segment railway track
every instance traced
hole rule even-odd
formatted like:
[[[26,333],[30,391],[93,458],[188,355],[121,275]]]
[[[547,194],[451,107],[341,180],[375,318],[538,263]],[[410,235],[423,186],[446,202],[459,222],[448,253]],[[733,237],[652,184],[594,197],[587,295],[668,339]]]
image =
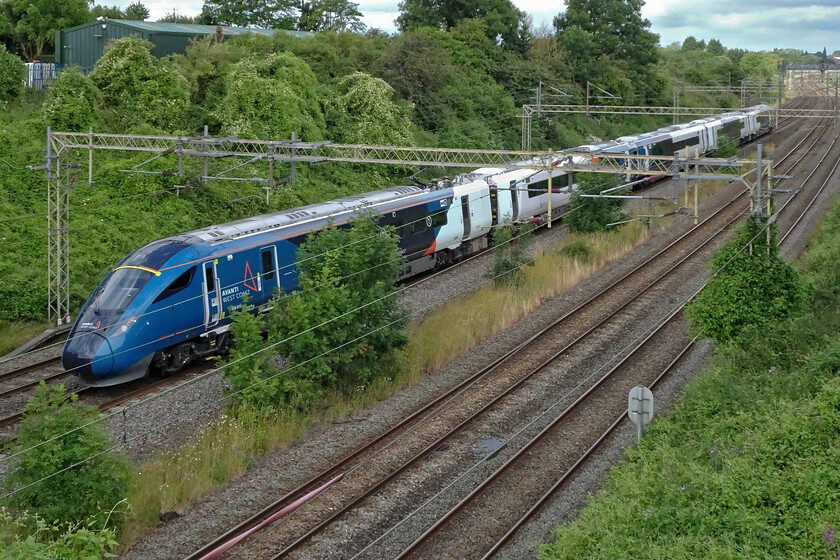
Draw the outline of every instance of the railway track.
[[[351,473],[372,462],[385,450],[432,419],[437,419],[450,408],[455,408],[452,404],[474,386],[487,383],[487,377],[509,359],[530,345],[536,344],[540,337],[535,336],[417,411],[397,425],[344,457],[332,466],[289,492],[279,500],[188,557],[198,558],[218,544],[251,527],[317,486],[341,472]],[[350,511],[403,471],[440,447],[445,439],[452,436],[457,429],[441,438],[433,439],[403,467],[380,479],[379,483],[369,486],[369,490],[349,501],[341,508],[330,507],[332,515],[315,524],[315,528],[291,541],[286,540],[287,544],[276,557],[284,556],[296,550],[341,516]],[[568,320],[574,314],[590,309],[593,304],[606,293],[613,290],[629,277],[644,267],[639,267],[557,321],[550,329]],[[476,417],[524,384],[537,372],[516,377],[518,380],[501,393],[492,403],[485,404],[472,418]],[[813,134],[813,129],[777,164],[788,158]],[[691,232],[708,226],[711,216]],[[731,207],[741,197],[737,197],[716,215]],[[456,425],[460,427],[469,423],[468,419]],[[738,210],[735,217],[730,217],[730,224],[737,220]],[[267,556],[262,549],[258,554],[262,557]],[[799,163],[800,159],[788,168],[792,169]],[[712,239],[724,229],[720,228]],[[623,307],[632,303],[627,301]],[[557,345],[553,342],[546,345]]]
[[[558,446],[551,441],[552,433],[558,433],[559,426],[568,426],[567,415],[574,414],[573,408],[581,403],[580,398],[551,424],[551,430],[544,430],[463,499],[435,522],[432,526],[397,555],[398,559],[418,557],[421,553],[426,556],[446,556],[451,554],[486,559],[493,556],[512,540],[525,523],[558,493],[579,469],[619,426],[626,412],[621,401],[616,401],[612,415],[605,418],[615,418],[602,433],[587,440],[587,446],[575,441],[582,452],[574,462],[566,457],[565,463],[569,466],[554,473],[552,483],[543,485],[544,489],[524,500],[518,509],[510,503],[528,492],[515,492],[516,481],[527,478],[529,482],[540,477],[540,469],[545,470],[546,464],[557,465],[551,459],[551,450]],[[494,543],[492,538],[476,539],[473,534],[469,539],[452,533],[475,520],[476,516],[494,504],[496,516],[515,521],[499,522],[509,528]],[[836,157],[830,171],[792,223],[778,241],[780,246],[808,214],[840,166],[840,157]],[[695,344],[692,339],[673,360],[647,386],[654,387],[673,370]],[[838,140],[839,132],[802,184],[804,186],[829,157]],[[619,368],[614,368],[587,393],[586,398],[595,399],[601,383],[605,383],[619,372]],[[653,334],[631,352],[631,356],[640,351],[653,340]],[[787,208],[796,195],[804,191],[800,188],[780,208],[780,212]],[[656,330],[655,335],[675,319],[677,311]],[[499,494],[503,491],[505,508],[499,508]],[[522,515],[510,514],[512,508]],[[603,423],[603,418],[596,418],[592,420]],[[527,472],[527,477],[517,476]],[[800,157],[791,167],[799,163]]]
[[[289,492],[279,500],[264,510],[253,516],[187,558],[198,558],[218,544],[258,523],[308,491],[341,472],[351,473],[369,463],[384,450],[400,440],[432,418],[436,418],[448,408],[452,407],[451,403],[480,381],[486,381],[486,376],[497,369],[514,355],[530,345],[534,345],[539,337],[533,337],[490,365],[470,377],[450,391],[434,400],[415,412],[400,423],[344,457],[330,468],[326,470]],[[370,490],[358,496],[339,510],[332,508],[335,513],[315,526],[315,529],[309,531],[286,545],[275,558],[282,557],[296,550],[311,539],[337,519],[371,496],[375,494],[376,490],[398,475],[401,469],[381,480],[378,485],[372,486]],[[614,289],[625,279],[622,278],[559,320],[550,328],[555,327],[576,312],[591,305],[606,292]],[[405,468],[429,455],[432,450],[439,449],[445,438],[432,442],[405,464]],[[777,161],[777,166],[794,154],[817,131],[816,127],[805,135],[785,157]],[[520,377],[518,382],[507,390],[499,398],[504,397],[526,382],[526,377]],[[674,360],[671,364],[656,377],[654,382],[658,382],[678,361]],[[827,129],[823,128],[806,152],[818,143]],[[787,174],[802,161],[801,157],[788,167]],[[681,358],[688,350],[689,346],[685,346],[679,354]],[[692,232],[709,222],[711,217],[695,228]],[[724,208],[728,208],[740,197],[736,197]],[[476,414],[488,409],[491,405],[489,403]],[[406,550],[406,554],[411,554],[416,547]],[[258,554],[263,558],[265,550],[261,550]],[[583,456],[575,465],[586,460]],[[672,317],[668,324],[678,320]],[[468,420],[464,420],[459,426],[466,424]],[[823,159],[830,153],[830,147]],[[640,348],[632,353],[641,352]],[[261,537],[260,542],[267,539]],[[615,423],[609,430],[614,429]],[[609,434],[605,433],[602,439]],[[627,275],[632,275],[633,271]],[[631,303],[627,302],[625,306]]]

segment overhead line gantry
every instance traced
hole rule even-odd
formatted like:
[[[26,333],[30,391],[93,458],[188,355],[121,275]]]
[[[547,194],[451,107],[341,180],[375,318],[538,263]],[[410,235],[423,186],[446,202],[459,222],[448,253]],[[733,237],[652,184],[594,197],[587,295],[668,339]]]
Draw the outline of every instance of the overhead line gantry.
[[[624,174],[631,170],[633,174],[649,176],[670,176],[679,179],[705,179],[743,181],[751,172],[754,176],[757,160],[734,158],[713,158],[580,153],[572,151],[489,150],[338,144],[323,142],[245,140],[233,137],[132,135],[87,133],[55,132],[48,128],[45,165],[31,168],[45,171],[48,187],[49,319],[60,325],[70,321],[69,294],[69,190],[81,170],[80,163],[67,163],[70,154],[88,152],[88,184],[92,184],[94,151],[145,152],[154,155],[124,172],[186,177],[185,161],[197,158],[202,161],[200,181],[219,180],[245,181],[264,184],[271,189],[277,184],[274,175],[277,164],[340,162],[464,168],[499,167],[518,167],[539,170]],[[171,171],[150,170],[147,164],[170,157],[175,159]],[[243,176],[252,164],[265,164],[268,172],[261,176]],[[764,161],[761,176],[772,176],[772,162]]]

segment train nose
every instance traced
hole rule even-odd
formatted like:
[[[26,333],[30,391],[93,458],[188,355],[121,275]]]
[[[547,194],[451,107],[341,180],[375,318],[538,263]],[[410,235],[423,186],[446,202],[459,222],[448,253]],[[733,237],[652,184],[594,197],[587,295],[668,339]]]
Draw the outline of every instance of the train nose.
[[[62,356],[62,364],[65,369],[75,374],[85,383],[89,385],[98,385],[102,378],[112,372],[114,364],[113,353],[109,342],[105,337],[95,332],[76,332],[65,346]]]

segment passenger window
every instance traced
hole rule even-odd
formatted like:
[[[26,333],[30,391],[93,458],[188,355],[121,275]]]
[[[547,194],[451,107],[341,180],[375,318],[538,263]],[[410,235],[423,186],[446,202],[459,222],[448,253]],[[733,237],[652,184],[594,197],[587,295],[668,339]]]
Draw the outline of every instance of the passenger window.
[[[547,193],[548,184],[547,179],[542,181],[541,181],[527,185],[529,198],[537,197],[543,195]]]
[[[272,250],[266,250],[262,252],[262,269],[263,275],[265,280],[271,280],[274,276],[275,272],[274,268]]]
[[[192,281],[195,271],[195,267],[193,266],[179,276],[157,296],[153,303],[155,303],[164,300],[188,287]]]
[[[212,266],[205,267],[206,284],[207,288],[207,293],[215,291],[215,286],[213,268]]]

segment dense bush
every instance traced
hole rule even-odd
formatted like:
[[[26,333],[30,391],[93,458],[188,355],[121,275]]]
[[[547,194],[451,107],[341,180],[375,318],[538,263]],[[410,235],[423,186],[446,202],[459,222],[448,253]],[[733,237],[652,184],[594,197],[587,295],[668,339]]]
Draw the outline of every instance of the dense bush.
[[[177,72],[171,62],[154,57],[151,53],[152,44],[135,36],[129,36],[107,42],[103,55],[96,64],[90,78],[102,92],[105,105],[115,110],[121,125],[135,126],[146,124],[171,132],[180,129],[185,112],[189,105],[189,93],[187,81]]]
[[[46,385],[42,382],[27,403],[27,410],[21,425],[14,451],[23,453],[15,457],[4,482],[6,488],[18,491],[9,498],[9,504],[15,508],[32,512],[45,519],[75,525],[95,518],[100,523],[107,519],[116,526],[121,520],[119,516],[109,515],[113,507],[126,497],[128,489],[129,471],[126,461],[118,455],[104,453],[111,445],[106,426],[101,423],[91,423],[99,417],[98,408],[78,403],[75,394],[67,395],[63,385]]]
[[[225,94],[216,110],[216,115],[222,124],[223,133],[245,138],[288,139],[295,130],[298,137],[310,141],[324,139],[326,126],[320,103],[317,78],[306,63],[291,53],[285,52],[251,57],[243,60],[232,66],[224,78]]]
[[[115,557],[112,553],[118,546],[115,531],[106,524],[92,520],[78,524],[49,524],[39,516],[25,513],[17,517],[13,516],[3,507],[0,511],[0,557],[6,560],[62,560],[77,559],[92,560]]]
[[[331,226],[309,236],[298,252],[299,290],[275,306],[269,314],[270,339],[274,341],[290,339],[279,346],[281,354],[289,357],[296,363],[306,363],[296,375],[312,380],[324,387],[365,384],[382,374],[389,354],[407,342],[402,331],[408,319],[396,304],[394,279],[399,273],[403,259],[394,233],[378,226],[378,216],[362,215],[353,219],[349,228]]]
[[[90,78],[83,76],[79,68],[75,67],[62,72],[58,80],[50,86],[43,107],[45,121],[57,131],[78,132],[87,131],[98,122],[97,113],[97,101],[101,98],[101,94]]]
[[[397,104],[394,99],[394,90],[385,81],[361,72],[357,72],[341,78],[336,86],[340,94],[336,99],[328,101],[326,115],[331,138],[346,143],[390,145],[411,145],[411,126],[410,111],[403,105]]]
[[[19,99],[23,93],[25,74],[25,68],[22,60],[14,54],[10,53],[2,43],[0,43],[0,104],[5,104]]]
[[[506,219],[505,222],[496,227],[493,232],[492,242],[494,258],[492,269],[487,273],[488,279],[492,280],[498,285],[511,284],[520,279],[522,266],[533,266],[534,262],[529,256],[528,248],[532,239],[531,230],[532,226],[526,224],[522,230],[511,223],[510,219]]]
[[[403,261],[394,233],[379,228],[377,216],[362,214],[352,219],[349,227],[329,226],[309,236],[297,253],[299,290],[291,294],[276,294],[265,322],[245,303],[240,311],[234,313],[231,329],[235,342],[225,374],[232,384],[229,394],[236,394],[235,402],[265,414],[277,411],[280,404],[305,409],[322,397],[327,389],[336,388],[344,390],[367,384],[385,373],[392,351],[407,343],[403,331],[408,319],[394,302],[395,287],[394,282]],[[281,366],[276,362],[278,353],[292,361]],[[263,340],[261,333],[267,327],[268,340]]]
[[[784,319],[798,310],[803,294],[803,288],[797,273],[779,257],[774,226],[768,226],[752,220],[740,228],[736,238],[718,251],[712,259],[712,275],[706,288],[686,310],[695,330],[702,336],[714,338],[718,343],[730,343],[750,327],[770,324]]]

